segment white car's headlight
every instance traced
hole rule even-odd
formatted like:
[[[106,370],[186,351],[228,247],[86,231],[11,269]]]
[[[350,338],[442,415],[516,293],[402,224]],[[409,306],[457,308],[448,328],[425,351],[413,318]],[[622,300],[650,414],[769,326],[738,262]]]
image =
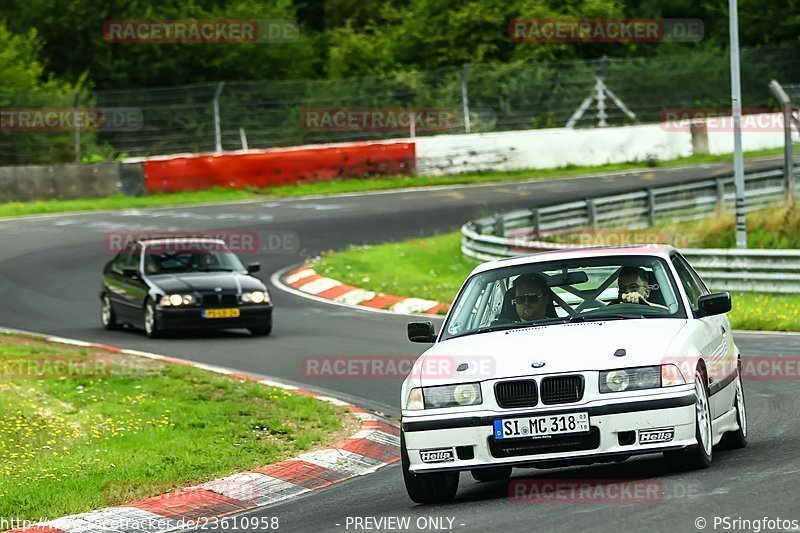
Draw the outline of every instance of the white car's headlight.
[[[174,306],[189,305],[194,303],[194,299],[193,295],[189,294],[172,294],[166,295],[161,297],[160,304],[163,306]]]
[[[427,409],[478,405],[482,403],[481,389],[479,383],[467,383],[467,384],[427,387],[423,388],[424,407]]]
[[[423,399],[422,394],[422,388],[413,388],[409,390],[404,407],[407,410],[420,410],[424,409]]]
[[[601,393],[608,393],[657,388],[662,387],[662,366],[648,366],[613,370],[600,372],[599,381],[599,389]],[[679,383],[671,383],[667,386],[678,384]]]
[[[266,302],[270,300],[268,293],[264,291],[252,291],[250,292],[246,292],[241,295],[241,301],[244,303],[251,303],[258,304]]]

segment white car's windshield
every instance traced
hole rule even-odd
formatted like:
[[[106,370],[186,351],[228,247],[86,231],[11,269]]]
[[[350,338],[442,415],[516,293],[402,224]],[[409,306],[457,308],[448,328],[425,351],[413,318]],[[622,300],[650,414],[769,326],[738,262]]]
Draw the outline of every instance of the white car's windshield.
[[[659,258],[648,256],[614,256],[595,258],[583,258],[528,264],[490,270],[473,276],[462,290],[445,325],[442,339],[469,334],[533,325],[542,325],[578,321],[641,318],[686,317],[684,309],[666,262]]]

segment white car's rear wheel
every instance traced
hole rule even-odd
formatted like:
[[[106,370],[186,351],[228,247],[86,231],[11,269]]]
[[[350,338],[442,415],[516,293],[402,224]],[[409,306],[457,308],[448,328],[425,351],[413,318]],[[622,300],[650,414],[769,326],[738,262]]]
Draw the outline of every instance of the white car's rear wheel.
[[[414,474],[409,470],[410,463],[403,433],[401,430],[401,460],[404,480],[408,495],[412,501],[422,504],[430,504],[447,502],[453,499],[457,491],[459,480],[459,472],[445,472],[422,474]]]
[[[711,466],[713,458],[713,440],[712,423],[707,383],[704,372],[698,367],[695,376],[695,422],[697,445],[685,450],[665,452],[665,457],[675,469],[684,470],[699,469]]]

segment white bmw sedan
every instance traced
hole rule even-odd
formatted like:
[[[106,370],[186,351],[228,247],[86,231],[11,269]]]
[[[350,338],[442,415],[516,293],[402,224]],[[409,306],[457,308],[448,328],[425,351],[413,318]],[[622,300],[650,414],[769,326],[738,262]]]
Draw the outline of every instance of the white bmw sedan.
[[[456,495],[460,471],[470,471],[477,481],[508,479],[514,467],[558,467],[567,465],[622,461],[634,455],[660,453],[678,469],[710,467],[715,444],[738,448],[746,446],[747,429],[740,354],[733,340],[727,313],[732,307],[728,292],[712,293],[679,252],[671,246],[649,245],[633,247],[582,249],[543,253],[485,263],[475,268],[462,287],[438,335],[430,322],[409,323],[408,332],[411,341],[434,343],[417,361],[402,387],[402,467],[409,498],[418,503],[446,502]]]

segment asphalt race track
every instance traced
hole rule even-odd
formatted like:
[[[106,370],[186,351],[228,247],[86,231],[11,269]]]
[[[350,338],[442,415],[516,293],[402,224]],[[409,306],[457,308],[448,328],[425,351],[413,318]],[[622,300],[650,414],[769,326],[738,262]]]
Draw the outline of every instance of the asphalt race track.
[[[139,331],[105,331],[100,327],[98,294],[101,267],[112,255],[104,249],[104,233],[117,230],[244,230],[296,232],[301,250],[246,256],[242,260],[262,262],[262,279],[323,250],[423,236],[456,229],[469,218],[509,208],[540,206],[583,197],[688,181],[725,171],[723,164],[674,170],[656,170],[581,178],[474,186],[460,186],[307,199],[259,201],[213,206],[182,207],[0,220],[0,325],[148,351],[275,377],[334,395],[398,417],[400,379],[322,379],[305,375],[301,360],[308,356],[387,355],[418,355],[426,346],[407,342],[404,329],[409,317],[349,309],[316,302],[271,288],[276,307],[273,335],[262,339],[237,331],[149,340]],[[757,520],[765,517],[800,520],[800,428],[800,396],[797,378],[746,381],[750,440],[747,450],[715,452],[713,468],[701,472],[671,473],[659,456],[648,456],[617,465],[580,467],[558,470],[515,470],[513,478],[658,480],[664,495],[654,502],[516,502],[509,499],[507,482],[477,483],[464,473],[456,501],[441,506],[417,506],[407,498],[398,465],[250,514],[279,518],[281,531],[393,530],[397,522],[355,522],[356,517],[393,517],[409,519],[410,530],[517,531],[697,531],[696,518],[705,518],[707,531],[725,531],[723,523],[714,528],[714,517]],[[796,357],[800,352],[800,335],[735,334],[746,360],[761,357]]]

